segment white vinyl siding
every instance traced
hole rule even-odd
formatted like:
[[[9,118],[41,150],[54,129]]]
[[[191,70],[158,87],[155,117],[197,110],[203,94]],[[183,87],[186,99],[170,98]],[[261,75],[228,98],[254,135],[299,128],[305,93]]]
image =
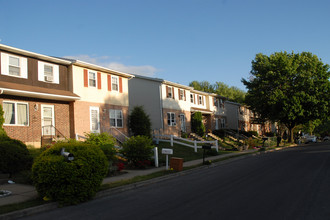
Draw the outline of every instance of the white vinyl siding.
[[[50,83],[54,83],[59,84],[59,66],[54,64],[47,63],[40,61],[38,61],[38,80],[41,81]]]
[[[17,56],[4,53],[1,53],[1,74],[15,77],[24,78],[28,79],[27,68],[28,70],[27,63],[27,58]]]
[[[3,102],[4,120],[4,125],[21,125],[26,126],[29,124],[28,111],[28,105],[27,103],[13,102],[9,102],[5,101]]]
[[[113,127],[117,127],[122,128],[123,126],[123,115],[122,110],[118,110],[110,109],[109,115],[110,119],[110,125]]]

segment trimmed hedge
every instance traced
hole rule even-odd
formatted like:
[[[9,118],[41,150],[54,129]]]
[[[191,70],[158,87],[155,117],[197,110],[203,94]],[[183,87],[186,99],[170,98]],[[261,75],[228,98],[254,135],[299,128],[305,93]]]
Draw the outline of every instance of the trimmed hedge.
[[[77,204],[91,199],[96,193],[98,191],[103,179],[107,173],[108,169],[108,162],[106,157],[100,148],[83,143],[59,143],[45,151],[36,159],[32,167],[32,178],[35,186],[40,196],[46,198],[57,201],[63,205]],[[74,155],[74,161],[68,161],[61,153],[62,148]]]
[[[0,170],[1,172],[10,174],[10,177],[14,174],[21,171],[30,169],[32,164],[32,160],[33,160],[25,144],[22,142],[18,140],[9,138],[9,137],[5,135],[1,135],[0,142],[0,153],[1,157],[0,164]]]

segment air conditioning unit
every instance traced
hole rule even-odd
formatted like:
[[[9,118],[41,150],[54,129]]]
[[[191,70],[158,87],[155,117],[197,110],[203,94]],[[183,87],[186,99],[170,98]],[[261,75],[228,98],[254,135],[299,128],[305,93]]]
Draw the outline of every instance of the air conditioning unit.
[[[53,80],[53,76],[45,76],[45,81],[50,82],[54,81]]]

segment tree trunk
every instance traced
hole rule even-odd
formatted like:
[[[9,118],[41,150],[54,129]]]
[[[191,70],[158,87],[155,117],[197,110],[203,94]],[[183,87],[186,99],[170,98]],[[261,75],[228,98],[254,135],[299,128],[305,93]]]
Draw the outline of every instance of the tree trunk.
[[[294,131],[294,126],[289,128],[289,135],[290,133],[289,137],[290,137],[288,140],[289,143],[294,143],[294,134],[293,129]]]

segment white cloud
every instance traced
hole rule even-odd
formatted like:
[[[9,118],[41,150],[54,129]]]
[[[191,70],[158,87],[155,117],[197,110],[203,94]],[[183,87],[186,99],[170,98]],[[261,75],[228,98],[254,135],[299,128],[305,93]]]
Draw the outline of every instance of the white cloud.
[[[101,66],[114,70],[126,73],[134,74],[152,77],[159,71],[158,69],[154,67],[149,65],[135,66],[127,66],[121,63],[117,62],[112,62],[110,61],[111,57],[105,56],[101,56],[101,57],[85,55],[81,54],[83,55],[70,56],[66,56],[63,58],[75,59]]]

